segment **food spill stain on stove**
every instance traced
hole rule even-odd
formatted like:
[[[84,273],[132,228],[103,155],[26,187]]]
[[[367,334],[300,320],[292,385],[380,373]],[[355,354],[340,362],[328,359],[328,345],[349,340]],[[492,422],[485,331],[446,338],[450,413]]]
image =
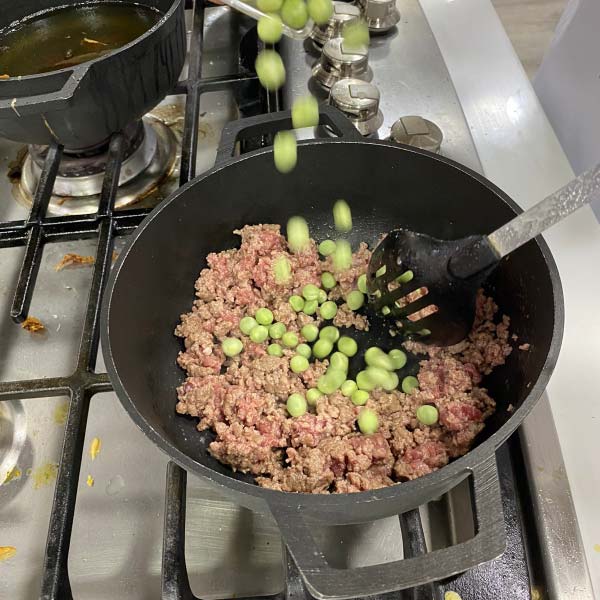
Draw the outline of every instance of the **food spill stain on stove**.
[[[119,474],[117,474],[109,480],[108,484],[106,485],[105,490],[106,494],[110,496],[116,496],[122,491],[125,486],[125,481],[123,477]]]
[[[64,425],[66,421],[69,409],[69,404],[66,400],[56,406],[53,413],[53,422],[59,425]]]
[[[593,548],[595,552],[596,552],[600,553],[600,544],[594,544]]]
[[[7,471],[5,478],[2,484],[4,485],[10,483],[11,481],[15,481],[20,479],[22,475],[22,471],[17,467],[19,466],[14,466],[13,468]]]
[[[17,551],[16,547],[12,546],[0,546],[0,562],[7,560],[15,556],[17,552]]]
[[[90,445],[89,454],[92,461],[94,461],[97,457],[101,449],[102,444],[100,438],[96,437],[94,437]]]
[[[34,489],[39,489],[49,485],[56,479],[58,470],[58,463],[47,462],[32,471],[33,483]]]
[[[89,474],[88,475],[86,481],[87,486],[89,487],[93,487],[95,482],[94,478]]]

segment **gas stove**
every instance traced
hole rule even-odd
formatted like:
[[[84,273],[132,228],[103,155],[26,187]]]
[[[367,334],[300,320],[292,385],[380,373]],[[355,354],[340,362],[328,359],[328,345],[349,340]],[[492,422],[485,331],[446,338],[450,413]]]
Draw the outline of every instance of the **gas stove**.
[[[280,51],[287,65],[288,80],[281,94],[262,95],[250,70],[257,44],[252,22],[226,8],[197,4],[188,14],[190,55],[177,89],[131,131],[114,135],[108,146],[90,156],[61,158],[61,148],[31,149],[26,156],[21,145],[0,139],[1,172],[11,175],[0,180],[0,340],[0,534],[0,599],[158,598],[309,597],[270,517],[233,505],[200,478],[191,477],[164,457],[129,420],[111,389],[98,346],[98,308],[108,268],[129,234],[155,204],[180,185],[213,165],[222,126],[235,118],[291,106],[292,100],[311,91],[324,102],[330,97],[312,75],[321,59],[313,41],[282,40]],[[508,543],[503,556],[447,580],[388,595],[400,599],[471,600],[593,597],[559,444],[548,403],[545,397],[520,431],[497,454]],[[417,0],[396,0],[399,22],[373,38],[362,79],[342,86],[331,102],[348,114],[363,133],[413,143],[441,153],[477,171],[484,172],[472,131],[431,28]],[[361,525],[324,528],[314,533],[329,562],[338,569],[382,563],[457,544],[475,534],[468,481],[450,493],[408,514]],[[76,194],[71,188],[74,169],[87,169]],[[366,4],[377,28],[380,8],[372,0]],[[128,159],[138,166],[123,178]],[[246,146],[266,141],[250,140]]]

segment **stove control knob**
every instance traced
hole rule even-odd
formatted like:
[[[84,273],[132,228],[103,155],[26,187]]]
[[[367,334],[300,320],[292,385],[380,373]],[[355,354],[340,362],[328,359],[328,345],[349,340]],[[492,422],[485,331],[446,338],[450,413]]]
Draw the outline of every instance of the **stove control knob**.
[[[343,28],[348,23],[357,20],[361,18],[361,11],[357,6],[340,1],[333,1],[333,12],[331,18],[325,25],[319,26],[315,25],[310,35],[315,46],[319,50],[331,39],[341,37]]]
[[[367,47],[357,48],[351,50],[344,48],[343,38],[334,38],[324,45],[320,60],[313,67],[312,72],[315,79],[322,87],[328,90],[338,81],[345,78],[353,78],[365,81],[369,80],[371,75],[368,65],[368,52]]]
[[[376,133],[383,123],[383,117],[379,109],[380,93],[375,85],[355,78],[345,78],[336,82],[331,89],[328,103],[341,111],[347,116],[362,135],[367,136]]]
[[[433,122],[418,116],[405,116],[396,121],[391,128],[390,140],[396,142],[412,146],[432,152],[439,153],[443,138],[443,134],[439,127]]]
[[[396,6],[396,0],[360,0],[359,4],[369,29],[373,33],[385,33],[395,26],[400,21],[400,14]]]

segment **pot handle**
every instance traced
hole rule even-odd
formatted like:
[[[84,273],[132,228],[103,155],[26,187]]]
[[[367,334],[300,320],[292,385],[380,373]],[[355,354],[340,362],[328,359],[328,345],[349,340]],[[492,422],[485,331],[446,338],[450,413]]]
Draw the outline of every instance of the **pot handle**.
[[[382,564],[348,569],[336,569],[330,566],[311,535],[311,528],[319,523],[312,524],[305,520],[294,505],[293,500],[283,504],[272,504],[270,508],[280,528],[285,543],[296,564],[310,594],[319,600],[352,598],[377,595],[414,587],[441,580],[493,559],[502,554],[506,545],[505,530],[496,460],[494,455],[471,470],[471,484],[474,509],[476,534],[473,538],[459,544],[410,558]]]
[[[291,111],[288,110],[249,117],[227,123],[223,128],[215,162],[216,167],[233,157],[236,144],[239,139],[245,137],[257,137],[263,135],[273,134],[284,129],[292,129]],[[327,125],[342,139],[359,140],[363,139],[361,135],[347,118],[337,109],[328,105],[320,105],[319,110],[319,125]]]

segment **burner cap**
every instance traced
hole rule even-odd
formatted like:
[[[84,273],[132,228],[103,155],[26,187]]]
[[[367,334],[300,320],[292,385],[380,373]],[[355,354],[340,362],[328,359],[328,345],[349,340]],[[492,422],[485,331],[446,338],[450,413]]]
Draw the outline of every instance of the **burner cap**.
[[[375,33],[385,33],[395,26],[400,21],[400,14],[396,6],[396,0],[360,0],[360,7],[363,13],[370,32]]]
[[[354,78],[366,81],[370,79],[370,74],[368,66],[368,52],[367,47],[350,50],[344,49],[343,38],[336,38],[329,41],[324,45],[321,58],[313,67],[313,75],[318,83],[326,89],[330,89],[334,83],[341,79],[348,78]]]
[[[406,116],[401,118],[392,125],[391,131],[390,140],[399,143],[409,145],[435,153],[439,153],[443,138],[443,134],[440,128],[433,122],[418,116]]]
[[[310,36],[319,51],[329,40],[342,36],[342,28],[348,23],[360,19],[361,15],[361,11],[358,7],[348,3],[339,1],[333,1],[333,12],[331,17],[327,24],[320,26],[315,25]]]
[[[346,78],[338,81],[332,86],[328,102],[343,112],[351,121],[362,135],[370,135],[376,132],[383,122],[383,116],[379,109],[380,93],[376,85],[354,78]]]

